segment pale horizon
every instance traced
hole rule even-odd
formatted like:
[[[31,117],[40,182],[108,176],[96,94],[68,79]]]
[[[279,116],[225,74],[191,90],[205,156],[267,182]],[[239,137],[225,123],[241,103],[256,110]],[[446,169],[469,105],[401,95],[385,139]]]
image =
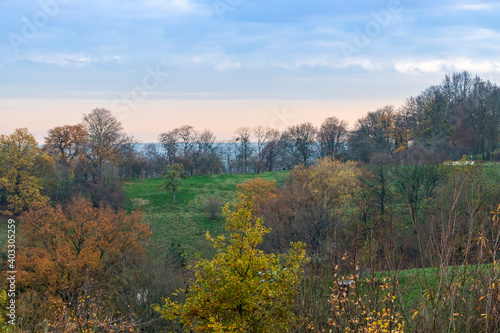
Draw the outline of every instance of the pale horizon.
[[[191,125],[197,130],[209,129],[215,133],[218,140],[230,140],[238,127],[246,126],[252,128],[258,126],[268,127],[283,130],[290,126],[309,121],[318,127],[328,117],[334,116],[348,122],[350,127],[354,126],[355,121],[368,112],[387,105],[399,106],[399,101],[361,101],[355,102],[337,101],[298,100],[153,100],[144,102],[136,108],[122,114],[114,113],[122,124],[126,133],[133,136],[141,142],[156,142],[159,134],[183,125]],[[39,143],[43,143],[48,130],[56,126],[73,125],[81,122],[84,113],[88,113],[95,108],[109,108],[109,102],[89,100],[0,100],[0,108],[9,111],[9,122],[0,122],[0,134],[11,134],[16,128],[25,127],[34,135]]]

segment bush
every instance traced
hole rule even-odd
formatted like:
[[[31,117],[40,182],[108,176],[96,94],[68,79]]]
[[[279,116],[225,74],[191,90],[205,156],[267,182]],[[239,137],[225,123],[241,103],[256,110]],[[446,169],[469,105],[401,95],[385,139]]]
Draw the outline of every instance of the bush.
[[[212,197],[205,202],[204,207],[205,211],[209,216],[212,221],[215,221],[218,217],[219,219],[220,214],[222,211],[222,205],[220,201],[216,198]]]

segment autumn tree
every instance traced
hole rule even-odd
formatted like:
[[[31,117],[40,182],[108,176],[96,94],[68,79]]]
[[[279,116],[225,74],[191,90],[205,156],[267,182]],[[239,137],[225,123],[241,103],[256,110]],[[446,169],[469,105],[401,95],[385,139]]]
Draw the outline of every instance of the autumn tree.
[[[258,196],[259,200],[254,200],[255,204],[253,209],[256,214],[262,215],[267,227],[272,228],[272,232],[266,236],[262,245],[263,249],[279,253],[287,250],[290,246],[290,242],[303,242],[307,247],[308,253],[315,256],[323,253],[327,249],[332,230],[330,212],[323,206],[322,202],[317,201],[306,180],[300,180],[292,176],[291,181],[286,183],[280,188],[263,196]]]
[[[483,159],[489,159],[491,154],[498,146],[500,135],[500,88],[488,81],[482,81],[479,77],[475,77],[472,83],[472,90],[467,100],[467,110],[469,111],[463,123],[466,127],[466,131],[470,133],[470,142],[469,151],[481,155]],[[457,127],[456,133],[456,137],[460,137],[463,128],[459,129]]]
[[[342,239],[346,239],[345,231],[347,226],[343,218],[347,210],[352,206],[359,187],[360,177],[360,170],[354,162],[345,162],[335,161],[328,158],[323,158],[318,164],[303,170],[295,170],[293,176],[299,179],[304,178],[305,182],[310,188],[316,202],[320,203],[324,209],[330,212],[332,233],[332,246],[334,257],[338,258],[340,253],[334,253],[341,248],[339,244]]]
[[[82,124],[72,125],[58,126],[50,129],[44,143],[43,150],[45,152],[55,160],[55,188],[50,194],[51,199],[61,202],[69,200],[75,193],[79,191],[76,184],[81,184],[87,180],[87,174],[90,169],[88,167],[88,161],[85,155],[88,133],[84,128]]]
[[[230,235],[227,241],[224,235],[213,239],[207,232],[207,237],[218,252],[212,260],[199,259],[195,266],[196,279],[184,292],[188,295],[184,303],[178,303],[167,298],[163,307],[158,309],[167,320],[178,318],[185,327],[196,332],[272,332],[289,331],[294,320],[294,315],[291,307],[298,283],[301,281],[302,264],[306,258],[303,244],[299,243],[294,244],[289,252],[283,255],[267,254],[257,248],[263,238],[270,230],[264,227],[261,219],[252,219],[252,204],[240,197],[240,202],[232,212],[227,204],[224,210],[227,217],[226,228]]]
[[[82,124],[75,125],[68,125],[55,127],[49,130],[48,135],[45,139],[43,150],[47,152],[55,158],[59,162],[69,167],[74,164],[75,160],[76,160],[83,155],[87,139],[88,133]]]
[[[276,190],[276,181],[268,181],[264,179],[259,178],[255,178],[247,181],[245,183],[237,185],[237,191],[239,194],[251,199],[256,196],[261,196],[263,197],[275,192]]]
[[[259,217],[260,213],[259,208],[263,207],[265,201],[269,196],[277,193],[276,181],[268,181],[264,179],[259,178],[255,178],[247,181],[245,183],[237,185],[237,194],[242,195],[252,201],[254,211]]]
[[[9,306],[8,301],[7,294],[6,290],[0,288],[0,327],[4,332],[8,332],[9,327],[8,329],[7,318],[6,320],[8,313],[7,306]]]
[[[49,322],[45,318],[44,323],[47,329],[50,327],[51,331],[64,333],[83,332],[135,332],[134,314],[128,314],[123,315],[114,310],[108,296],[100,292],[92,293],[82,292],[76,297],[75,306],[69,306],[64,305],[57,307],[53,321]],[[92,288],[83,288],[87,290]]]
[[[50,165],[51,161],[42,155],[35,137],[24,128],[22,129],[16,129],[14,133],[8,136],[4,135],[0,135],[0,202],[5,202],[7,210],[3,213],[10,214],[19,214],[29,208],[29,206],[35,203],[42,202],[46,199],[42,194],[41,178],[37,175],[40,168],[48,163]]]
[[[500,90],[496,85],[477,76],[473,76],[467,72],[447,74],[440,85],[429,87],[417,96],[408,98],[402,109],[406,120],[406,126],[416,143],[442,155],[442,160],[449,158],[455,159],[465,154],[481,154],[483,159],[489,159],[491,154],[498,146],[500,115],[500,105],[499,100]]]
[[[18,288],[23,298],[36,293],[42,301],[40,311],[44,310],[49,311],[50,302],[75,306],[78,304],[78,297],[86,281],[91,281],[96,289],[112,290],[116,275],[111,276],[105,272],[128,254],[144,254],[143,241],[147,240],[151,234],[149,226],[141,222],[143,216],[139,213],[118,212],[108,207],[95,208],[88,200],[78,199],[64,208],[60,206],[54,207],[46,203],[35,209],[28,211],[21,216],[20,221],[23,231],[18,254]],[[32,314],[26,312],[23,318],[33,318]]]

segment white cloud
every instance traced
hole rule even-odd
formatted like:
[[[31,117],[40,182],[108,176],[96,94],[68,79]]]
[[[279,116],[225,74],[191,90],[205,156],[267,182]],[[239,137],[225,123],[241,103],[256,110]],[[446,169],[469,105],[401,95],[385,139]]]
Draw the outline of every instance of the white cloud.
[[[383,64],[380,62],[374,61],[370,59],[355,57],[350,57],[346,59],[344,59],[336,64],[335,67],[340,68],[346,68],[354,66],[359,66],[365,69],[372,71],[380,70],[383,68]]]
[[[219,71],[224,71],[233,69],[237,69],[243,66],[240,61],[235,61],[232,56],[228,55],[221,51],[213,51],[215,52],[194,55],[188,56],[183,56],[177,57],[177,64],[187,66],[192,66],[193,64],[199,66],[208,66],[214,68]]]
[[[49,54],[45,55],[39,55],[28,57],[28,60],[39,63],[59,65],[77,65],[82,66],[90,63],[91,59],[89,56],[76,54]]]
[[[452,10],[479,11],[486,11],[493,10],[496,6],[492,3],[462,3],[464,4],[459,4],[451,6],[450,9]]]
[[[242,65],[238,62],[227,61],[223,61],[218,63],[217,62],[215,69],[216,67],[216,70],[222,71],[240,68],[241,66]]]
[[[428,60],[422,61],[404,60],[402,61],[397,61],[394,65],[395,69],[399,72],[404,73],[428,73],[441,72],[443,68],[443,60]]]
[[[267,65],[273,68],[279,68],[287,70],[295,70],[302,67],[308,67],[312,68],[319,67],[328,67],[333,69],[355,67],[359,67],[371,71],[379,71],[387,67],[385,63],[380,61],[375,61],[371,59],[357,57],[343,58],[340,59],[326,56],[317,56],[315,57],[304,57],[299,59],[288,61],[275,61],[267,63],[263,67]]]
[[[398,61],[394,63],[394,68],[399,72],[407,74],[428,73],[441,73],[456,71],[469,71],[473,73],[483,73],[500,72],[500,61],[490,60],[483,60],[467,58],[448,58],[446,59],[434,59],[417,61],[419,60],[408,60]]]
[[[64,65],[83,66],[93,63],[104,62],[120,62],[121,60],[120,56],[112,55],[107,55],[96,57],[92,57],[88,55],[82,54],[44,54],[40,55],[29,56],[25,59],[27,59],[34,62],[46,64],[66,66]]]

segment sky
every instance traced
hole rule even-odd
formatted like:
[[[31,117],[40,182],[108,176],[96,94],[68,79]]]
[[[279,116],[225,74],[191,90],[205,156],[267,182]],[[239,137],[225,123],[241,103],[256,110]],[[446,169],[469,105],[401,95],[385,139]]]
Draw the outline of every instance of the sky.
[[[325,118],[332,116],[347,120],[351,126],[366,113],[388,105],[401,106],[408,97],[415,96],[430,86],[440,84],[446,74],[465,70],[496,83],[500,83],[500,3],[491,1],[369,0],[162,0],[1,0],[0,5],[0,134],[10,134],[18,127],[27,127],[41,142],[51,127],[80,123],[84,114],[97,107],[110,109],[122,123],[126,132],[142,142],[154,142],[159,134],[188,123],[199,130],[207,128],[215,132],[219,139],[229,139],[237,127],[262,125],[282,129],[301,122],[310,121],[318,127]]]

